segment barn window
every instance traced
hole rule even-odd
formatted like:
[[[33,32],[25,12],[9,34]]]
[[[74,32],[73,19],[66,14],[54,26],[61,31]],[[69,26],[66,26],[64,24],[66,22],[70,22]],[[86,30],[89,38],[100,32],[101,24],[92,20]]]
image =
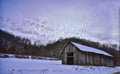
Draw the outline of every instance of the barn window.
[[[74,60],[73,53],[67,53],[67,64],[71,65],[74,64]]]

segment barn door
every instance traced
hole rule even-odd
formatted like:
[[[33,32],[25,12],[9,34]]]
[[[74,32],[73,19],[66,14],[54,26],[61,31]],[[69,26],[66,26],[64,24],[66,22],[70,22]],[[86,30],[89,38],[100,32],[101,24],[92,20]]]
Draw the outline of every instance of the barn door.
[[[67,53],[67,64],[71,65],[74,64],[74,60],[73,53]]]

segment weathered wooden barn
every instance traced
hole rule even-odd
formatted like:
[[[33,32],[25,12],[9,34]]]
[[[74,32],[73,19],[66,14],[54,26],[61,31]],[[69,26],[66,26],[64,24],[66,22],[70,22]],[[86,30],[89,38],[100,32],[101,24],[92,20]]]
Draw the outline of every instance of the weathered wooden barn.
[[[113,56],[106,52],[98,49],[82,45],[77,43],[71,42],[69,42],[65,47],[63,50],[63,52],[61,56],[62,60],[63,65],[64,64],[75,65],[86,65],[101,66],[114,66],[114,61]]]

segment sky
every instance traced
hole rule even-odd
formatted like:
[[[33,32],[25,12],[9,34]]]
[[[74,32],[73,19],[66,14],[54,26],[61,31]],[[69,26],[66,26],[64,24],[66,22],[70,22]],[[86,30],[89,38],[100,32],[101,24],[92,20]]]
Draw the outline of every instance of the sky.
[[[31,41],[35,41],[38,40],[42,43],[44,44],[60,39],[60,38],[77,37],[86,39],[103,43],[119,44],[120,40],[119,39],[120,35],[119,37],[119,18],[120,0],[0,0],[0,29],[2,29],[11,33],[18,36],[25,37],[31,39]]]

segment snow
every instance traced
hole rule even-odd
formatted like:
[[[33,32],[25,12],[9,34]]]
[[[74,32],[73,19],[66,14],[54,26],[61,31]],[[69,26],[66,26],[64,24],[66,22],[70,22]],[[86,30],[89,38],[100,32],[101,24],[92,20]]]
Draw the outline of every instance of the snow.
[[[71,43],[74,45],[79,49],[83,51],[92,52],[105,55],[109,56],[113,56],[109,54],[108,53],[98,49],[86,46],[73,42]]]
[[[43,60],[24,59],[8,58],[0,58],[0,74],[112,74],[116,72],[120,72],[120,67],[112,67],[96,66],[98,67],[94,66],[85,66],[69,65],[63,65],[62,66],[61,61],[57,61]]]

